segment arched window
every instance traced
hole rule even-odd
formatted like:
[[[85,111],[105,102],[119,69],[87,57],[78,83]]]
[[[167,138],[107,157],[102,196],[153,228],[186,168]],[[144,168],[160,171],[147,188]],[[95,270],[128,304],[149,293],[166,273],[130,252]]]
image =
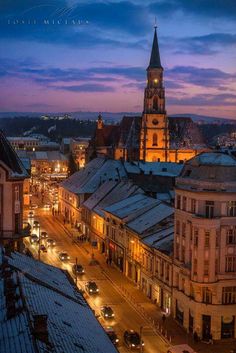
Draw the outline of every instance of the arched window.
[[[158,109],[158,97],[155,96],[153,100],[153,110],[157,111]]]
[[[152,144],[153,146],[157,146],[157,135],[155,132],[153,135],[153,140]]]

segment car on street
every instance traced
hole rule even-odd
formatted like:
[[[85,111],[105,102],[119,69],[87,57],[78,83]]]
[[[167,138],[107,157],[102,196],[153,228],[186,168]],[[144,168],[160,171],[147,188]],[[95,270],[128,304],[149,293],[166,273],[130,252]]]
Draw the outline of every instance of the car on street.
[[[30,241],[31,244],[37,244],[39,240],[38,236],[35,234],[31,234]]]
[[[112,327],[107,327],[106,326],[105,331],[112,342],[115,346],[118,345],[119,341],[119,339],[117,335]]]
[[[32,211],[31,210],[28,214],[28,218],[33,218],[34,216],[34,212]]]
[[[98,294],[99,292],[99,290],[96,283],[94,281],[90,281],[85,284],[85,289],[87,293],[91,295],[92,294]]]
[[[64,262],[65,262],[71,259],[70,258],[70,257],[67,252],[64,251],[59,253],[59,259]]]
[[[40,225],[38,221],[34,221],[33,226],[33,228],[39,228]]]
[[[52,247],[56,245],[56,241],[54,239],[48,238],[46,241],[46,243],[48,247]]]
[[[31,204],[30,209],[37,209],[38,207],[38,205],[36,204]]]
[[[43,245],[40,245],[40,251],[45,252],[47,252],[47,247],[46,249],[45,245],[41,244]]]
[[[85,271],[82,265],[78,264],[74,264],[72,267],[72,271],[75,276],[78,275],[82,275],[86,272]]]
[[[114,314],[113,309],[109,306],[103,306],[101,309],[101,314],[105,319],[109,319],[114,318],[115,315]]]
[[[124,337],[123,335],[125,345],[130,349],[139,349],[140,351],[141,345],[144,346],[144,342],[142,341],[141,340],[139,333],[133,330],[126,330],[124,333]]]
[[[41,239],[47,239],[48,237],[48,233],[44,231],[42,232],[41,233]]]
[[[44,204],[44,209],[48,210],[49,208],[50,210],[51,205],[49,204]]]

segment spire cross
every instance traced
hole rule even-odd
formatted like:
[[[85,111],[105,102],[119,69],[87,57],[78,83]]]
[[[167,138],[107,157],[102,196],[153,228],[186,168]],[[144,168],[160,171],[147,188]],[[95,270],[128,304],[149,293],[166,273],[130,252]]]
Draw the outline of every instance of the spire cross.
[[[157,19],[155,15],[154,26],[154,28],[157,29]]]

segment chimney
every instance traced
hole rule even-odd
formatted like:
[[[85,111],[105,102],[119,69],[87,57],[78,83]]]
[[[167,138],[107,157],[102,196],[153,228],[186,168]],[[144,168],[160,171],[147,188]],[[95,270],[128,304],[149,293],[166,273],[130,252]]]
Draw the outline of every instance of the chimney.
[[[43,342],[48,343],[48,323],[47,325],[48,316],[46,315],[34,315],[33,318],[34,322],[33,323],[33,332],[36,338]]]

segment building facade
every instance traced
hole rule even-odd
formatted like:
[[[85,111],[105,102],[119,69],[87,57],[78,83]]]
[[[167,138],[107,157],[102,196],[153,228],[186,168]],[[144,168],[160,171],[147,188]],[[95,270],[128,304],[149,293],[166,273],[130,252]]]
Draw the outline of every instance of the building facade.
[[[9,142],[0,130],[0,245],[9,246],[13,249],[22,250],[24,237],[29,235],[29,227],[24,228],[23,221],[23,200],[24,180],[29,177],[26,170]]]
[[[204,340],[208,340],[210,335],[216,340],[236,337],[236,313],[235,309],[236,299],[236,160],[233,156],[222,153],[203,153],[186,163],[181,175],[177,180],[175,207],[175,231],[173,277],[173,313],[177,321],[190,332],[196,332]]]

